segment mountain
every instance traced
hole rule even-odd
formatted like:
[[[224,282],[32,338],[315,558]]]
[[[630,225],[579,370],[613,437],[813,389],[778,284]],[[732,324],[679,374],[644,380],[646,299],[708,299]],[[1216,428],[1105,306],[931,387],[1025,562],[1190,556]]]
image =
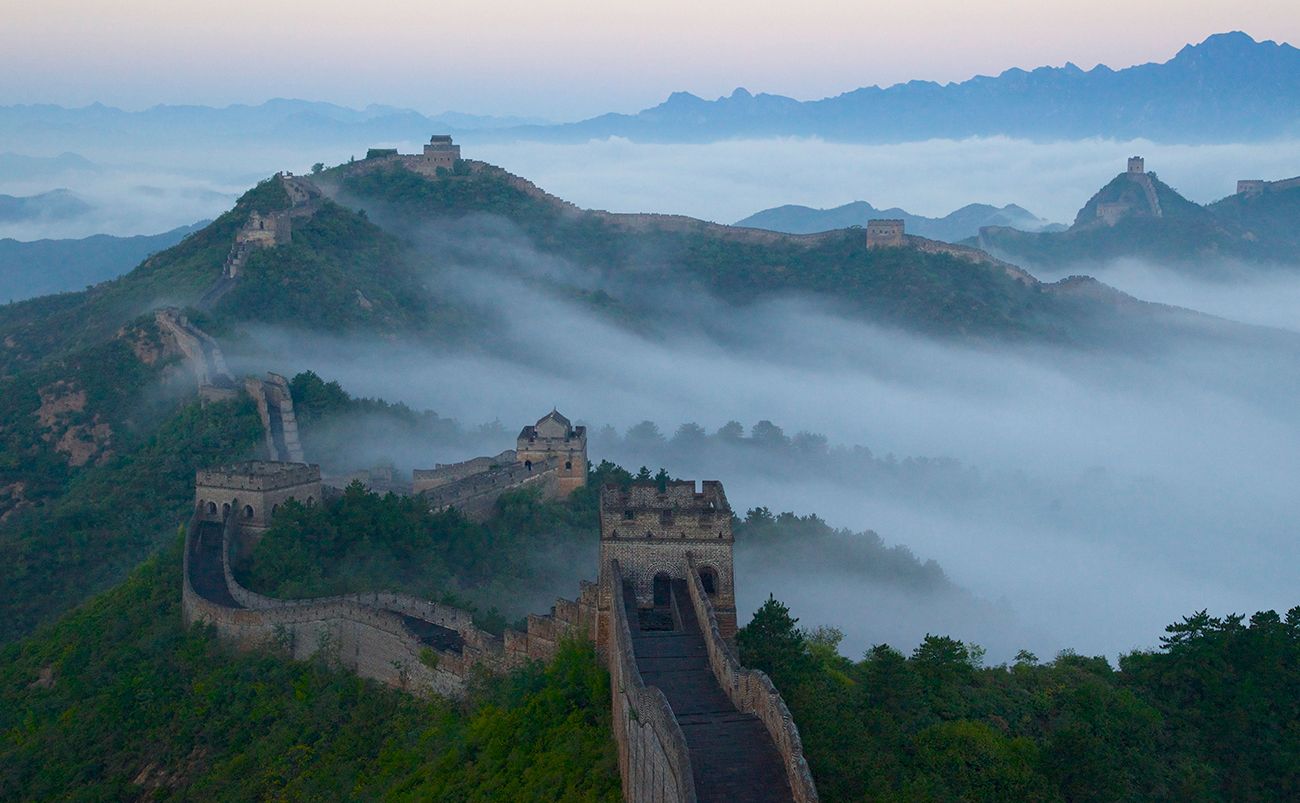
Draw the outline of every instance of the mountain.
[[[174,246],[184,237],[207,225],[206,221],[159,234],[119,237],[102,234],[80,239],[44,240],[25,242],[7,238],[0,240],[0,299],[15,301],[42,295],[82,289],[89,285],[122,276],[151,254]]]
[[[887,87],[867,86],[832,97],[807,101],[738,89],[729,96],[706,100],[686,92],[676,92],[659,105],[634,114],[608,114],[575,123],[498,132],[516,137],[574,141],[615,136],[650,142],[704,142],[737,137],[812,136],[841,141],[891,142],[1001,135],[1038,139],[1102,137],[1127,139],[1140,137],[1170,142],[1254,141],[1300,133],[1300,51],[1286,43],[1257,42],[1242,31],[1212,35],[1199,44],[1186,46],[1167,61],[1114,70],[1102,64],[1086,71],[1074,65],[1007,70],[996,76],[977,76],[959,83],[912,81]]]
[[[100,170],[98,166],[78,154],[68,152],[52,157],[35,157],[19,154],[6,152],[0,154],[0,175],[10,181],[49,177],[75,171],[94,172]]]
[[[0,195],[0,223],[18,223],[35,221],[68,220],[84,215],[92,209],[90,205],[67,189],[57,189],[31,196],[22,196]]]
[[[1086,265],[1126,257],[1137,257],[1204,274],[1225,274],[1241,270],[1242,264],[1300,266],[1300,178],[1269,182],[1243,182],[1243,190],[1204,207],[1187,199],[1153,173],[1144,172],[1141,165],[1114,177],[1085,203],[1068,230],[1031,233],[995,225],[982,228],[977,236],[964,242],[1026,265],[1056,269],[1072,265]]]
[[[759,228],[795,234],[808,234],[865,225],[871,218],[902,219],[908,232],[927,238],[953,243],[975,236],[983,226],[1005,226],[1027,231],[1055,230],[1060,224],[1053,224],[1012,203],[1000,208],[985,204],[969,204],[941,218],[932,218],[912,214],[898,208],[878,209],[864,201],[855,201],[832,209],[818,209],[797,205],[786,205],[761,211],[734,223],[739,227]]]
[[[290,99],[274,99],[255,105],[237,104],[219,108],[197,105],[158,105],[138,112],[97,104],[71,109],[51,104],[0,106],[0,147],[24,151],[38,140],[43,148],[108,149],[118,153],[137,153],[143,146],[155,153],[174,151],[185,153],[207,146],[226,148],[236,144],[266,146],[351,145],[378,145],[394,142],[427,140],[429,131],[469,132],[545,124],[536,118],[500,117],[450,112],[429,116],[410,109],[376,105],[356,110],[330,103]],[[51,161],[7,154],[0,156],[0,174],[11,163],[28,170],[52,168]],[[72,154],[64,154],[58,167],[86,167],[74,163]]]

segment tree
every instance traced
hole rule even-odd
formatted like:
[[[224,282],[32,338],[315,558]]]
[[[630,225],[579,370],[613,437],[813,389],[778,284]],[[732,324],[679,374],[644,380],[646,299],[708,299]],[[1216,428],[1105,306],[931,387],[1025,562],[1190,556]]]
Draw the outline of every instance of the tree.
[[[313,164],[310,171],[314,174],[318,174],[324,171],[324,162],[318,162]]]
[[[744,426],[738,422],[733,420],[728,422],[716,432],[715,437],[719,440],[728,443],[740,443],[744,438]]]
[[[685,450],[697,451],[707,440],[707,432],[699,425],[695,423],[683,423],[677,430],[671,441],[673,447]]]
[[[626,436],[626,444],[630,447],[640,450],[655,450],[664,446],[665,440],[657,425],[653,422],[646,420],[630,428]]]
[[[757,445],[770,450],[781,450],[788,446],[788,441],[782,429],[769,420],[758,421],[751,429],[751,435],[753,442]]]
[[[804,635],[797,627],[798,619],[791,616],[788,607],[769,594],[768,600],[757,610],[749,623],[738,631],[736,638],[742,663],[748,667],[762,670],[770,675],[779,688],[793,688],[814,669],[814,662]]]

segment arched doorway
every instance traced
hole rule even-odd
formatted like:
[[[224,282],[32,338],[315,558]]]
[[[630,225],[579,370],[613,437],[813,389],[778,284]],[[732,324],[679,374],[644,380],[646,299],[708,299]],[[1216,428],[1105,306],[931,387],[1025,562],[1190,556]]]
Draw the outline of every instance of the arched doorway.
[[[254,509],[250,505],[245,505],[243,509],[243,517],[246,519],[252,519],[254,515]]]
[[[671,579],[667,573],[661,572],[656,574],[653,580],[653,603],[655,607],[660,607],[669,606],[671,599]]]
[[[712,567],[705,566],[699,569],[699,575],[704,592],[711,596],[716,594],[718,586],[717,573]]]

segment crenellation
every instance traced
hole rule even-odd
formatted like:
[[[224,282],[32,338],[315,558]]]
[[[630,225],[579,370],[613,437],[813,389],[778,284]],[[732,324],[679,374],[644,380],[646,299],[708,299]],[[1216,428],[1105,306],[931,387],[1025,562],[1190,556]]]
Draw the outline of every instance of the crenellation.
[[[866,244],[868,248],[899,247],[905,245],[905,221],[898,219],[870,219],[866,227]]]

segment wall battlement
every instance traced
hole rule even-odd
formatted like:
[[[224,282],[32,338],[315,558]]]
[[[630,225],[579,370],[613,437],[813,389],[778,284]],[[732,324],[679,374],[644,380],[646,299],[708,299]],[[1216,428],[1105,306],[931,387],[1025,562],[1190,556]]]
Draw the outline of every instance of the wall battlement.
[[[1286,179],[1271,181],[1259,179],[1238,180],[1236,194],[1256,195],[1268,192],[1277,192],[1300,187],[1300,176]]]

